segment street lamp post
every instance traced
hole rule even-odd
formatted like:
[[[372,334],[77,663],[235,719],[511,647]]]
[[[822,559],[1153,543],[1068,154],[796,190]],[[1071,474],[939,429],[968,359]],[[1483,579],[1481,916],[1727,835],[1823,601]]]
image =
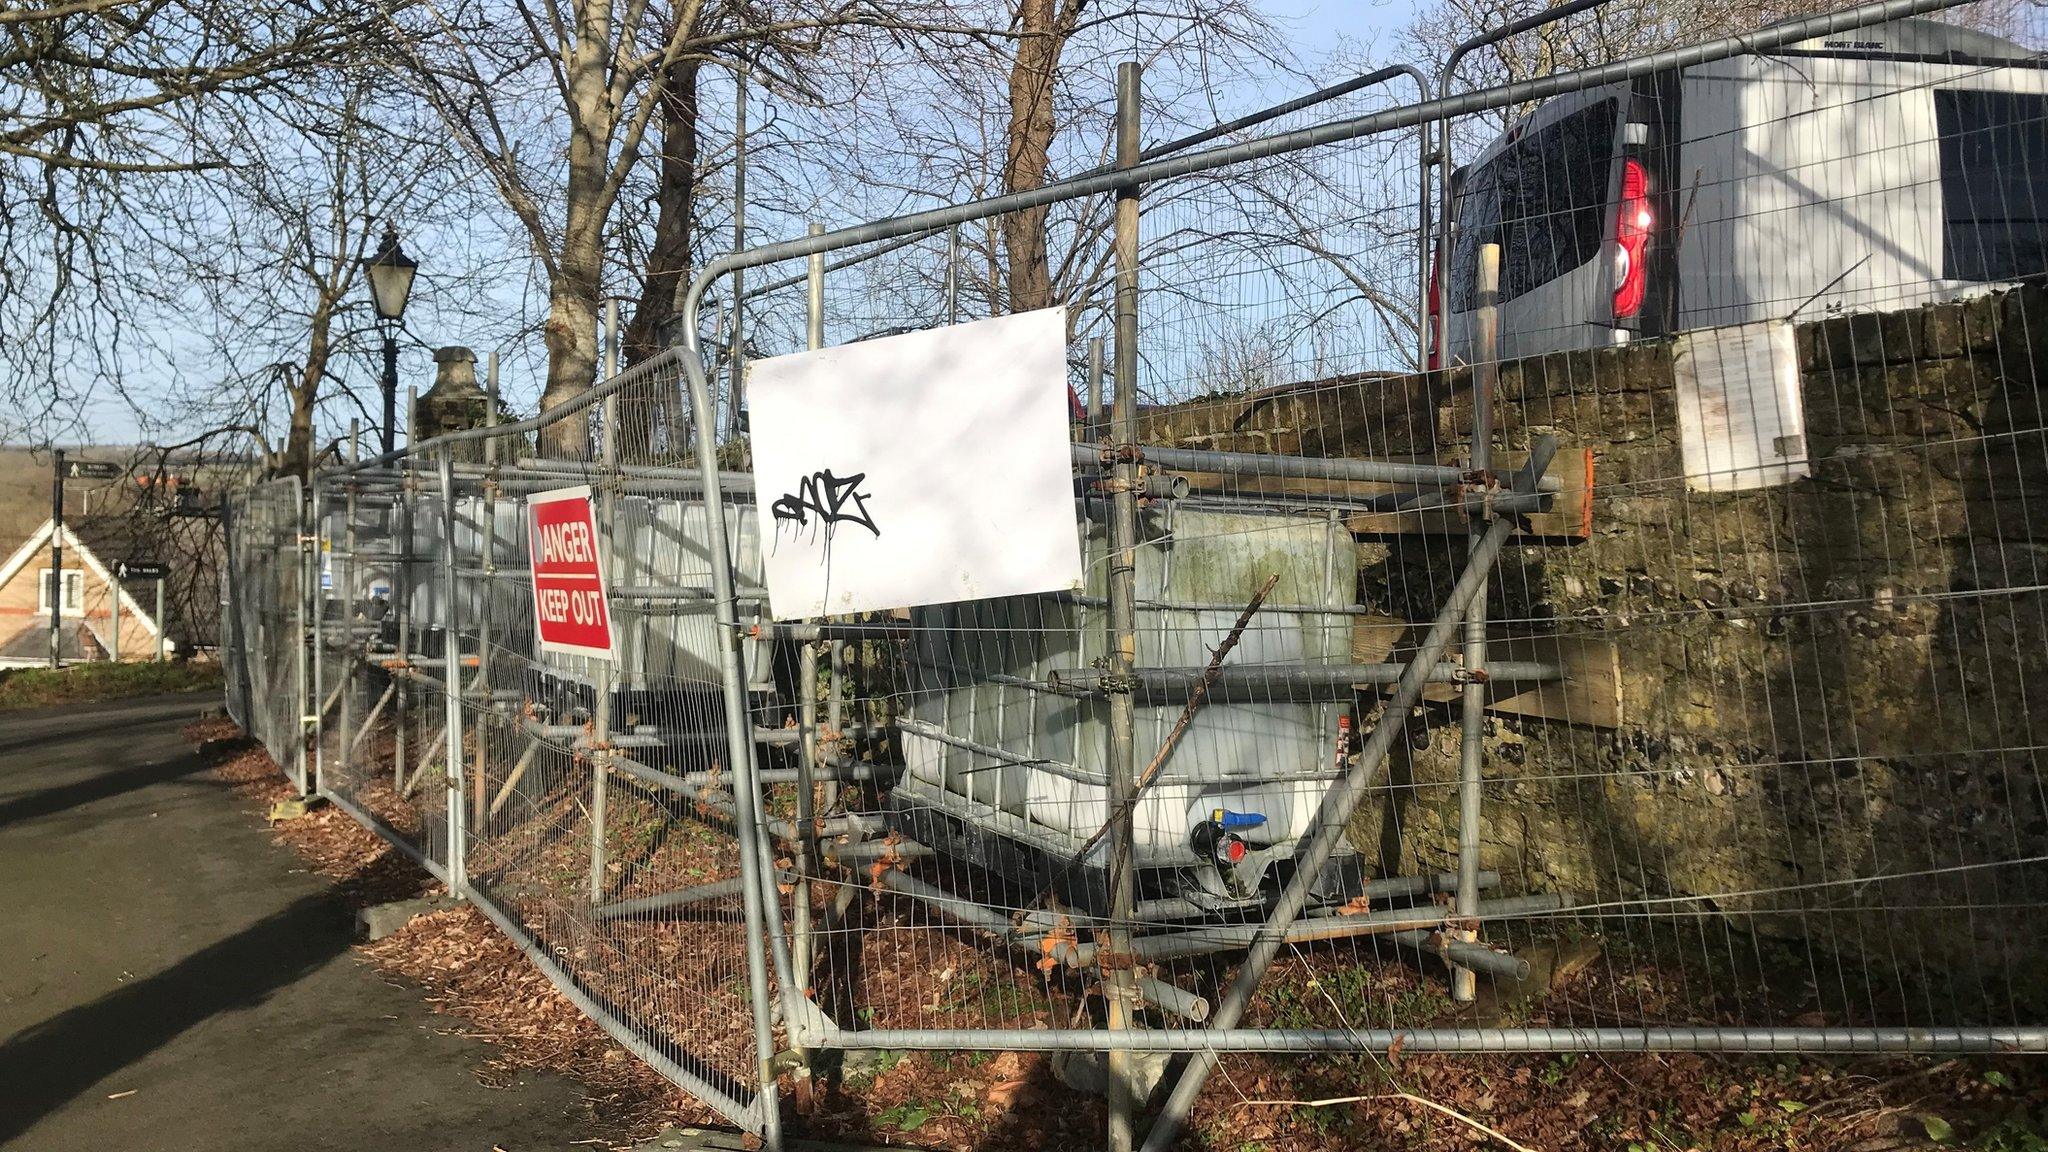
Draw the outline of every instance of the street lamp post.
[[[375,311],[383,331],[383,366],[381,383],[383,406],[382,429],[382,452],[388,455],[395,449],[398,334],[418,264],[402,250],[396,228],[387,224],[378,252],[364,261]]]

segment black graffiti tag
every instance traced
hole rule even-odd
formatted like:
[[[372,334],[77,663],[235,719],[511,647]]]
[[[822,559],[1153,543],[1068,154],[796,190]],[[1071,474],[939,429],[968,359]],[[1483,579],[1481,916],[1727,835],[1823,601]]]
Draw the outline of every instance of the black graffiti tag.
[[[858,487],[865,479],[865,472],[842,478],[836,477],[828,468],[805,477],[794,494],[785,494],[772,504],[771,510],[779,529],[786,521],[801,529],[811,526],[813,514],[828,530],[841,523],[853,523],[865,528],[878,538],[881,533],[867,507],[869,495],[861,492]]]

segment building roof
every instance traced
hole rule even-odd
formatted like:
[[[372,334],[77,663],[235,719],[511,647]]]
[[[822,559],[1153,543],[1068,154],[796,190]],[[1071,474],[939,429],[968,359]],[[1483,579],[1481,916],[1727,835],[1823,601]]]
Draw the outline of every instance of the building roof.
[[[0,664],[45,661],[48,656],[48,624],[46,618],[37,618],[10,636],[0,637]],[[96,631],[89,629],[87,621],[74,617],[60,620],[60,660],[66,664],[100,659],[106,648]]]
[[[118,588],[123,614],[130,613],[154,634],[161,630],[153,612],[145,609],[138,599],[113,577],[110,565],[126,556],[123,550],[132,541],[118,530],[114,517],[97,523],[91,519],[80,521],[67,520],[63,527],[65,554],[78,557],[83,566],[108,584]],[[46,519],[0,567],[0,587],[10,583],[24,570],[41,567],[30,562],[47,554],[53,525],[51,520]],[[103,547],[114,549],[110,554],[88,541],[97,538]]]
[[[66,527],[74,537],[111,569],[116,562],[126,559],[153,558],[154,546],[145,525],[133,516],[67,518]]]

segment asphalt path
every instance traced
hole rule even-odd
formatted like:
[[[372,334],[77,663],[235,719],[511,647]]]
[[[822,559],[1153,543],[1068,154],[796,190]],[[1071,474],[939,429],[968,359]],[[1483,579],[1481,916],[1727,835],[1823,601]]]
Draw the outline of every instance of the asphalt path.
[[[503,1090],[483,1087],[472,1071],[490,1052],[482,1043],[447,1035],[451,1022],[429,1013],[415,990],[394,985],[351,952],[353,917],[324,879],[307,873],[204,768],[180,730],[219,699],[207,693],[0,714],[0,1147],[25,1150],[371,1149],[388,1152],[586,1147],[595,1134],[580,1089],[560,1077],[532,1076]]]

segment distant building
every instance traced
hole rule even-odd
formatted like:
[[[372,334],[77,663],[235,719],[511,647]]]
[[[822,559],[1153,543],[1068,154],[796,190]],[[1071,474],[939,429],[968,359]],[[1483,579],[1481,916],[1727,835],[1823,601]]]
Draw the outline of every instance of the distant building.
[[[127,553],[129,528],[125,520],[66,520],[63,531],[63,584],[60,623],[60,659],[66,662],[120,660],[126,662],[154,659],[162,626],[154,617],[154,596],[133,596],[114,579],[112,565]],[[52,586],[50,561],[51,521],[46,519],[0,567],[0,668],[44,665],[49,659],[49,617]],[[167,639],[163,647],[167,656],[176,649]]]

